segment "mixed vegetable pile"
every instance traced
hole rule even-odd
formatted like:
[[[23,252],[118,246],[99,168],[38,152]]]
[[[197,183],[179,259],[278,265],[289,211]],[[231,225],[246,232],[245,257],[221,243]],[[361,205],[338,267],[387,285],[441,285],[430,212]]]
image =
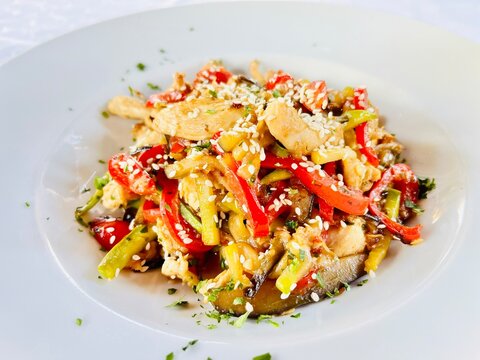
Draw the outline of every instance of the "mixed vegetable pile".
[[[384,258],[393,238],[411,245],[421,241],[421,225],[409,226],[404,223],[422,211],[417,202],[436,186],[433,180],[419,178],[401,159],[402,145],[380,125],[378,111],[370,101],[365,87],[347,87],[340,91],[329,89],[323,80],[312,81],[297,79],[283,71],[260,72],[257,61],[250,64],[251,77],[233,74],[217,62],[210,62],[199,71],[192,83],[187,82],[184,73],[175,73],[172,88],[145,98],[136,90],[133,96],[118,96],[109,101],[108,113],[140,121],[133,126],[134,146],[110,158],[106,175],[95,179],[95,192],[85,206],[77,208],[75,215],[79,223],[90,227],[92,234],[107,253],[97,268],[102,278],[113,279],[123,268],[141,272],[160,267],[165,276],[178,279],[192,287],[220,311],[251,316],[282,313],[297,306],[334,294],[365,273],[373,275]],[[87,220],[88,212],[99,202],[111,215]]]

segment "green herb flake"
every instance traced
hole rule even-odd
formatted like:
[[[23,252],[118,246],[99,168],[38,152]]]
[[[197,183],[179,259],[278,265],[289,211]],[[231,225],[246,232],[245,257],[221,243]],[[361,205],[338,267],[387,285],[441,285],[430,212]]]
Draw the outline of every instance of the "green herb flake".
[[[24,203],[27,208],[29,208],[31,205],[29,201],[27,201]]]
[[[212,330],[217,328],[217,325],[215,324],[209,324],[205,327],[209,330]]]
[[[189,341],[186,346],[182,347],[182,350],[185,351],[190,347],[194,345],[198,342],[197,338],[196,340]]]
[[[218,96],[217,92],[214,90],[209,90],[209,94],[214,98],[217,98]]]
[[[106,111],[105,110],[101,112],[101,115],[106,119],[110,117],[110,114]]]
[[[258,355],[252,358],[252,360],[271,360],[271,355],[270,353],[266,353],[264,354]]]
[[[94,186],[97,190],[101,190],[110,180],[110,178],[109,174],[107,174],[101,177],[96,177],[94,180]]]
[[[298,222],[294,220],[287,220],[285,223],[285,225],[289,231],[294,232],[298,227]]]
[[[131,96],[134,96],[135,95],[135,91],[134,90],[131,86],[128,86],[128,89]]]
[[[159,86],[149,82],[148,81],[147,85],[150,89],[155,90],[160,90],[160,87]]]
[[[244,324],[246,321],[248,317],[251,312],[247,312],[243,314],[234,321],[233,326],[238,327],[236,328],[241,328]]]
[[[318,283],[321,288],[324,289],[326,288],[326,284],[324,280],[320,271],[318,273],[317,271],[316,278]]]
[[[182,300],[178,300],[167,306],[168,307],[187,307],[189,303],[187,302],[189,301]]]
[[[208,114],[215,114],[216,112],[217,111],[213,109],[209,109],[205,112]]]
[[[298,313],[290,315],[290,317],[295,318],[300,318],[301,314],[302,313]]]
[[[100,160],[99,158],[98,163],[102,164],[106,164],[106,161],[105,161],[101,159]]]
[[[177,291],[177,289],[175,288],[169,288],[167,291],[169,295],[172,295],[176,293]]]
[[[337,301],[334,299],[332,299],[330,303],[331,304],[333,304]]]
[[[418,215],[424,212],[424,210],[419,206],[412,201],[408,199],[406,199],[405,202],[405,207],[409,208],[410,209],[417,215]]]
[[[194,27],[190,27],[189,30],[191,32],[192,32],[196,29]]]
[[[419,199],[427,199],[428,193],[432,191],[436,188],[436,183],[434,178],[422,178],[418,177],[419,185]]]
[[[162,48],[158,50],[160,51],[159,52],[163,54],[166,53],[166,50]]]
[[[84,187],[81,191],[82,195],[83,194],[90,191],[92,190],[89,188]]]
[[[144,71],[146,67],[143,63],[138,63],[136,66],[139,71]]]
[[[341,282],[346,291],[350,291],[351,288],[349,284],[344,282]]]
[[[78,326],[82,326],[83,320],[80,318],[76,318],[75,320],[75,324]]]
[[[242,297],[236,297],[233,301],[233,305],[241,305],[245,304],[245,299]]]
[[[278,90],[274,90],[272,93],[273,97],[276,98],[277,98],[281,96],[280,92]]]
[[[77,232],[83,232],[84,230],[80,228],[76,229],[79,231]]]
[[[360,287],[365,285],[368,281],[368,279],[365,279],[363,280],[356,285]]]
[[[166,355],[165,360],[174,360],[174,354],[175,353],[171,352],[170,353]]]

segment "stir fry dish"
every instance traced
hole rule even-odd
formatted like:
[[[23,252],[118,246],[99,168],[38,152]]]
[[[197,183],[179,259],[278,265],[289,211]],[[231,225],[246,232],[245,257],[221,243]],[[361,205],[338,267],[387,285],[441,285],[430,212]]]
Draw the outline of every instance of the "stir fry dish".
[[[133,127],[133,145],[110,158],[105,175],[94,179],[95,193],[85,205],[76,209],[75,218],[88,228],[106,253],[97,270],[103,279],[114,279],[123,270],[141,272],[156,269],[168,278],[181,280],[221,312],[254,317],[284,313],[296,307],[338,294],[352,282],[367,273],[373,277],[394,239],[410,246],[421,242],[421,225],[406,225],[407,221],[423,211],[418,203],[435,185],[434,180],[418,178],[402,157],[403,146],[381,124],[378,110],[371,102],[365,87],[347,87],[342,90],[329,89],[325,81],[298,79],[283,71],[261,72],[257,61],[250,63],[250,76],[230,73],[220,62],[212,61],[203,67],[189,83],[184,73],[176,73],[170,89],[146,97],[134,89],[131,96],[116,96],[107,105],[108,114],[135,120]],[[99,203],[98,210],[103,216],[95,217],[89,211]]]

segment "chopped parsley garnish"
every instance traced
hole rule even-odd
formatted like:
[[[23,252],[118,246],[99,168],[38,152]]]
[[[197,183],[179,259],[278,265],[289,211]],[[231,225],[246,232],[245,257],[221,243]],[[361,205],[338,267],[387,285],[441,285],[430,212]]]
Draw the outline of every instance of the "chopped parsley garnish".
[[[270,353],[266,353],[264,354],[258,355],[252,358],[252,360],[271,360],[271,355]]]
[[[337,301],[333,299],[332,299],[330,303],[331,304],[333,304]]]
[[[317,271],[316,278],[318,283],[321,288],[324,289],[326,288],[326,285],[324,280],[322,276],[320,270],[318,273]]]
[[[419,199],[426,199],[428,195],[428,193],[436,188],[436,183],[434,178],[422,178],[418,177],[419,185]]]
[[[209,109],[205,112],[208,114],[215,114],[216,112],[217,111],[213,109]]]
[[[100,160],[99,158],[98,163],[102,164],[106,164],[106,161],[105,161],[101,159]]]
[[[128,86],[128,89],[131,96],[134,96],[135,95],[135,91],[134,90],[131,86]]]
[[[165,360],[173,360],[174,358],[174,354],[175,353],[171,352],[170,353],[166,355]]]
[[[83,322],[84,321],[80,318],[76,318],[75,320],[75,324],[78,326],[81,326]]]
[[[405,207],[406,207],[412,210],[412,212],[418,215],[424,212],[424,210],[419,206],[412,201],[408,199],[406,199],[405,202]]]
[[[209,330],[211,330],[217,328],[217,325],[215,324],[209,324],[205,327]]]
[[[364,285],[368,282],[368,279],[365,279],[363,280],[356,285],[360,287]]]
[[[169,295],[172,295],[176,293],[177,291],[177,289],[175,288],[169,288],[167,291]]]
[[[166,307],[185,307],[189,305],[188,301],[182,300],[178,300],[169,305]]]
[[[287,220],[285,223],[285,225],[289,231],[294,232],[298,227],[298,222],[294,220]]]
[[[146,67],[143,63],[138,63],[136,66],[139,71],[144,71]]]
[[[217,98],[218,96],[217,92],[214,90],[209,90],[209,94],[214,98]]]
[[[106,111],[102,111],[101,115],[105,118],[109,118],[110,116],[110,114]]]
[[[158,50],[160,51],[159,52],[163,54],[167,51],[162,48]]]
[[[77,232],[83,232],[84,230],[80,228],[76,229],[79,231]]]
[[[198,151],[200,151],[204,149],[208,149],[212,146],[211,145],[210,141],[207,141],[199,145],[193,146],[195,147],[192,147]]]
[[[159,90],[160,88],[159,86],[149,82],[148,81],[147,85],[150,89],[155,90]]]
[[[31,205],[30,202],[26,201],[25,204],[25,205],[28,209]]]
[[[301,314],[302,313],[298,313],[290,315],[290,317],[295,318],[300,318]]]
[[[198,342],[197,338],[196,340],[189,341],[186,346],[182,347],[182,350],[185,351],[190,347],[194,345]]]
[[[277,98],[281,96],[280,92],[278,90],[274,90],[272,93],[273,97],[276,98]]]
[[[73,111],[73,108],[71,107],[68,108],[69,111]]]
[[[242,297],[236,297],[233,301],[233,305],[241,305],[245,304],[245,299]]]
[[[243,314],[234,321],[233,326],[238,327],[236,328],[241,328],[243,326],[247,319],[250,313],[251,312],[247,312]]]
[[[346,291],[350,291],[350,289],[351,289],[349,284],[344,282],[341,282],[344,287]]]
[[[189,30],[191,32],[193,32],[195,30],[194,27],[190,27]]]
[[[101,190],[110,180],[110,178],[108,174],[105,175],[101,177],[96,177],[94,180],[94,185],[97,190]]]
[[[252,109],[250,105],[246,105],[244,109],[244,115],[243,115],[244,117],[249,116],[247,115],[251,112],[251,108]]]
[[[90,191],[92,190],[89,188],[84,187],[81,191],[82,195],[83,194]]]

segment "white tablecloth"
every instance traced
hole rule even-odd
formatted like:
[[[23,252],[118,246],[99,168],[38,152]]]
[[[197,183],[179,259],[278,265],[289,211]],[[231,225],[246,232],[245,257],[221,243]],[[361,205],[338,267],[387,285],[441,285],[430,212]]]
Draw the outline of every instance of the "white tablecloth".
[[[132,13],[151,9],[204,2],[206,0],[0,0],[0,65],[6,61],[36,45],[65,33],[81,27],[108,19]],[[383,11],[422,21],[445,29],[480,43],[480,0],[316,0],[320,2],[348,5]]]

